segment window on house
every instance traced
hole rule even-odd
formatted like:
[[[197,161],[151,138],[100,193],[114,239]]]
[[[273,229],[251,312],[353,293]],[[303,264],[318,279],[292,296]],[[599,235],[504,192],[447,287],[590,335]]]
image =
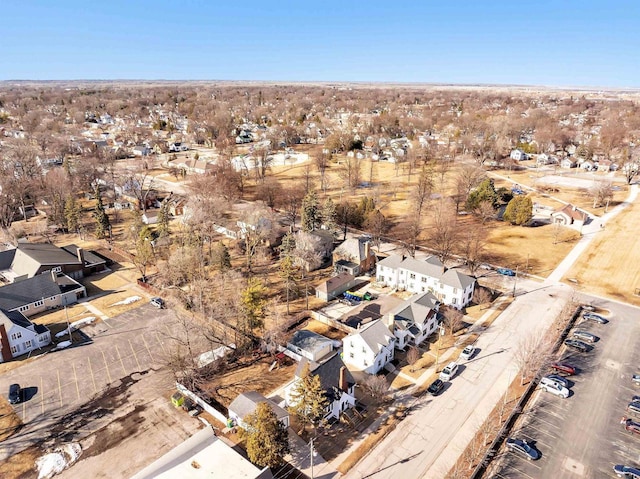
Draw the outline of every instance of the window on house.
[[[18,311],[21,312],[28,311],[29,309],[29,305],[24,305],[26,306],[22,306],[18,308]]]
[[[44,305],[44,301],[42,300],[38,300],[40,301],[36,301],[34,304],[35,307],[39,307]]]
[[[32,346],[32,342],[31,340],[27,340],[24,344],[24,348],[26,349],[30,349]]]
[[[362,348],[362,352],[365,353],[366,353],[366,350],[364,346]]]
[[[354,354],[352,351],[349,355],[349,357],[353,359],[354,358]]]
[[[410,279],[415,279],[416,275],[413,273],[412,273],[409,275]]]
[[[421,290],[423,292],[425,292],[425,287],[422,287]]]
[[[453,288],[453,294],[457,294],[458,290],[457,292],[457,288]]]
[[[19,347],[17,346],[11,346],[11,350],[12,354],[15,354],[19,352]]]
[[[453,298],[452,300],[452,304],[456,304],[456,298]]]
[[[47,335],[42,335],[38,337],[39,342],[44,342],[48,340],[48,339]]]
[[[422,277],[421,280],[421,282],[425,283],[427,282],[427,278],[426,277]]]
[[[353,348],[354,346],[353,341],[350,341],[350,347]]]
[[[366,368],[368,365],[368,361],[365,360],[363,363]]]
[[[21,332],[16,332],[11,335],[11,339],[15,340],[21,338],[22,336]]]

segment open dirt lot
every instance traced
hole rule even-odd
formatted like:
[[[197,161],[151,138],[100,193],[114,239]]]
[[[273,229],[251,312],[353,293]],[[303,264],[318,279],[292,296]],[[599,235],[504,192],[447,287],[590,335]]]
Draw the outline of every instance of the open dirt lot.
[[[636,288],[640,288],[640,232],[640,206],[636,203],[627,208],[616,217],[615,221],[607,224],[605,230],[598,233],[584,253],[567,273],[564,279],[576,279],[578,283],[571,283],[579,289],[584,285],[591,292],[640,306],[640,296],[635,295]]]

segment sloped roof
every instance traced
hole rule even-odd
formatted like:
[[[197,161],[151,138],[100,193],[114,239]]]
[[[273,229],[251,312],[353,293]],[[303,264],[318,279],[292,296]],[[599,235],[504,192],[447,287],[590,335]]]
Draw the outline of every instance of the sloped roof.
[[[366,244],[371,242],[370,238],[364,237],[360,237],[356,238],[349,238],[346,240],[336,248],[336,252],[342,256],[347,256],[359,263],[366,259],[367,255],[365,254],[366,248]],[[372,249],[369,247],[369,255],[374,254]]]
[[[245,392],[236,397],[229,406],[228,410],[233,412],[239,416],[243,421],[245,417],[254,412],[259,404],[264,402],[268,404],[276,415],[279,420],[289,416],[288,415],[287,411],[259,393],[254,391],[248,391],[250,392]]]
[[[444,264],[435,256],[430,256],[422,261],[414,258],[405,258],[400,267],[407,270],[426,276],[437,278],[444,272]]]
[[[346,381],[349,386],[355,385],[355,379],[345,365],[338,352],[337,352],[321,363],[307,360],[305,357],[299,362],[295,374],[296,377],[300,378],[306,364],[309,364],[309,369],[311,374],[319,376],[322,387],[326,392],[327,398],[331,401],[338,398],[340,394],[340,374],[341,368],[345,368]]]
[[[14,324],[18,326],[22,327],[26,329],[30,328],[33,324],[21,313],[17,311],[8,311],[0,309],[0,324],[4,325],[7,333]]]
[[[574,220],[584,221],[587,217],[587,213],[583,211],[578,209],[574,205],[568,204],[560,209],[555,211],[552,215],[560,214],[564,214],[568,216]]]
[[[475,279],[454,269],[449,269],[440,277],[440,281],[444,284],[455,288],[459,288],[464,289],[471,285],[475,283]]]
[[[300,330],[295,332],[288,344],[306,351],[311,352],[323,347],[327,342],[332,344],[332,340],[324,336],[309,330]]]
[[[414,323],[423,324],[436,313],[439,302],[432,293],[427,292],[418,296],[414,296],[391,312],[395,321],[397,322],[397,326],[404,325],[400,328],[403,329]]]
[[[401,265],[404,260],[404,257],[400,255],[392,255],[383,259],[378,262],[378,265],[387,267],[392,268],[397,268]]]
[[[394,338],[388,327],[380,320],[378,319],[365,326],[352,335],[359,335],[370,348],[373,351],[377,354],[382,348],[389,345]]]
[[[7,310],[15,309],[42,299],[52,297],[60,294],[61,290],[57,283],[53,280],[50,274],[41,274],[30,278],[0,287],[0,308]]]
[[[91,251],[85,250],[83,248],[83,254],[85,262],[85,266],[86,265],[106,264],[106,260]],[[78,245],[73,244],[63,246],[60,248],[72,254],[77,258]]]
[[[343,272],[324,281],[317,286],[316,289],[325,292],[333,291],[338,288],[354,280],[355,276],[349,273]]]
[[[35,275],[40,267],[48,265],[54,266],[63,265],[80,265],[80,262],[76,256],[69,252],[52,244],[44,243],[19,243],[15,251],[14,257],[12,261],[11,268],[18,276],[27,275],[31,277]]]

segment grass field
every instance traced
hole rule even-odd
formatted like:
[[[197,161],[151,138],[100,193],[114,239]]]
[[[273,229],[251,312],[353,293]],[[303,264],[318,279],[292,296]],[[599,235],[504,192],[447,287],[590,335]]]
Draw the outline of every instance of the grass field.
[[[570,278],[577,280],[577,287],[580,289],[634,304],[640,306],[640,296],[634,295],[636,288],[640,288],[640,234],[640,207],[637,203],[632,205],[617,216],[614,222],[609,222],[605,230],[598,233],[584,253],[567,273],[564,278],[566,280]],[[576,283],[569,283],[575,287]]]

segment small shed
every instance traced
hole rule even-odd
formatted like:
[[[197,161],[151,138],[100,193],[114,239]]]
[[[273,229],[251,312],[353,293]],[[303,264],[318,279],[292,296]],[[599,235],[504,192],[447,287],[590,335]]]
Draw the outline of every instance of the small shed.
[[[287,348],[295,353],[312,361],[318,361],[333,351],[333,342],[331,339],[309,330],[300,330],[295,332],[292,338],[287,344]]]
[[[329,301],[335,299],[342,294],[356,285],[357,281],[354,275],[349,273],[343,272],[326,280],[316,287],[316,295],[320,300]]]
[[[279,421],[283,423],[287,428],[290,425],[288,412],[284,409],[265,397],[261,394],[255,391],[251,391],[240,394],[228,407],[229,418],[237,425],[244,428],[246,426],[243,421],[247,416],[255,412],[257,405],[264,402],[268,404],[276,415]]]

